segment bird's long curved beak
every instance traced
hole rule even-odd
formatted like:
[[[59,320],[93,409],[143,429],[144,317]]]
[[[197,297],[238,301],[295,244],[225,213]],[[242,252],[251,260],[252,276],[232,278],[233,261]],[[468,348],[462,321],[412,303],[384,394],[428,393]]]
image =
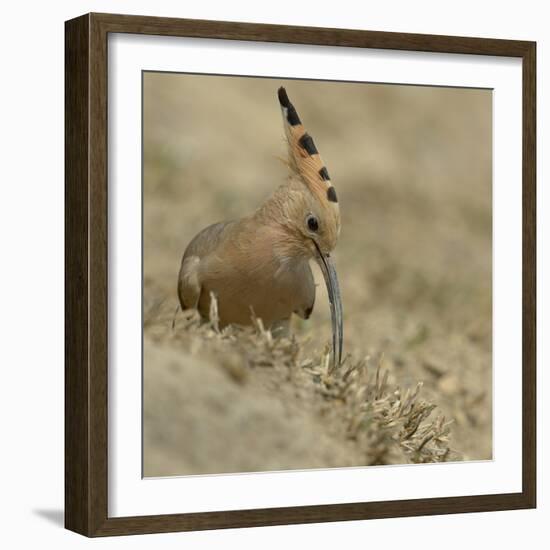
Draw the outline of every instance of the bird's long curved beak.
[[[322,271],[325,281],[329,298],[331,315],[333,342],[333,368],[340,365],[342,356],[343,338],[343,313],[342,304],[338,280],[336,271],[329,254],[323,254],[315,241],[314,242],[317,250],[317,253],[315,258]]]

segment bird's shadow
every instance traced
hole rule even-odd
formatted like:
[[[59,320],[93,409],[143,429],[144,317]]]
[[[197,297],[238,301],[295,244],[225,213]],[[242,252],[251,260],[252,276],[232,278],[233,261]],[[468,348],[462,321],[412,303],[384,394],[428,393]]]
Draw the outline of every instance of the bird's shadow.
[[[64,527],[64,510],[60,509],[36,509],[32,511],[35,515],[42,518],[59,527]]]

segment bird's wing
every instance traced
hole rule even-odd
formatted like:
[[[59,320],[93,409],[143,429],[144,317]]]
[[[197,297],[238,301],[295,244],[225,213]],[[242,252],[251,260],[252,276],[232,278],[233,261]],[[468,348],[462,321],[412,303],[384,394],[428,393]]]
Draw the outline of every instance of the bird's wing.
[[[182,309],[191,309],[196,308],[200,297],[201,289],[201,284],[199,278],[199,270],[200,258],[197,256],[187,256],[182,262],[179,274],[177,290],[180,303]]]
[[[184,254],[183,261],[188,257],[192,256],[196,256],[200,259],[203,258],[215,250],[223,239],[228,229],[229,229],[235,225],[236,220],[216,223],[206,227],[195,236],[189,244]]]
[[[200,297],[202,285],[200,278],[200,267],[201,261],[215,250],[223,239],[225,231],[235,223],[234,221],[215,223],[207,227],[197,234],[189,244],[183,256],[179,274],[177,287],[180,304],[183,309],[197,308]]]

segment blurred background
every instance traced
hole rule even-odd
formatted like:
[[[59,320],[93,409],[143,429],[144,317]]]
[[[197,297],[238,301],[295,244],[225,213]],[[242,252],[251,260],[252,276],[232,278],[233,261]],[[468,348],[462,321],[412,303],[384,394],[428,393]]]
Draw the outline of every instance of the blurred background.
[[[179,353],[169,335],[172,314],[177,305],[176,284],[181,257],[188,243],[199,230],[212,223],[249,214],[286,178],[287,168],[276,158],[285,156],[282,121],[276,93],[278,87],[284,85],[308,132],[312,135],[337,190],[342,218],[341,238],[333,255],[340,280],[344,310],[344,352],[357,357],[382,355],[393,382],[407,388],[423,382],[423,395],[454,421],[451,444],[465,460],[492,458],[492,241],[492,91],[485,90],[156,73],[145,73],[143,106],[144,310],[144,475],[160,475],[320,466],[344,464],[345,446],[322,441],[323,428],[288,407],[289,393],[282,391],[283,400],[253,384],[254,391],[231,388],[212,368],[195,364],[197,355]],[[315,309],[309,321],[293,320],[294,332],[309,339],[304,351],[321,349],[330,338],[330,314],[322,277],[312,264],[318,285]],[[241,449],[256,443],[255,457]],[[150,311],[163,312],[150,323]],[[257,443],[260,430],[265,440]]]

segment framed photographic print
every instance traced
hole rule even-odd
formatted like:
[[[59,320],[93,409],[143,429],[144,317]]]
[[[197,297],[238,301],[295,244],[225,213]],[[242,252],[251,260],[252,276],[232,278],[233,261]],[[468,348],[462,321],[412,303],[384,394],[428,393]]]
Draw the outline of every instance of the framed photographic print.
[[[100,536],[528,508],[536,506],[535,301],[535,42],[101,14],[89,14],[66,22],[66,528],[88,536]]]

